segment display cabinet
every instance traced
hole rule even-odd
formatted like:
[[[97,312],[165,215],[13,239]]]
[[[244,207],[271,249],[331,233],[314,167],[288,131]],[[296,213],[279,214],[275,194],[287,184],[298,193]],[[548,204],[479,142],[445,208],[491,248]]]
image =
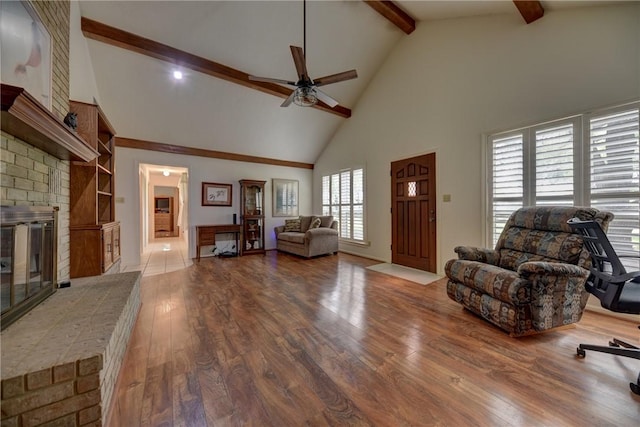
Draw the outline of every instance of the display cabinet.
[[[264,221],[265,220],[263,207],[264,205],[264,192],[266,181],[248,180],[240,180],[240,213],[242,224],[242,255],[265,253],[264,244],[265,240]]]

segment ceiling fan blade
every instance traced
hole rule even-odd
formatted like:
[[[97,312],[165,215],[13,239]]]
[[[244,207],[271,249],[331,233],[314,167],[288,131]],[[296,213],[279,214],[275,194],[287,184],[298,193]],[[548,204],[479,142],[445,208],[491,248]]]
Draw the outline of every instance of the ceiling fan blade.
[[[356,78],[358,77],[356,70],[347,71],[327,76],[319,78],[314,80],[314,86],[321,86],[325,85],[339,82]]]
[[[333,108],[339,104],[339,102],[334,99],[327,94],[322,91],[318,89],[316,89],[316,95],[318,99],[328,105],[332,108]]]
[[[250,75],[248,78],[249,80],[254,81],[272,83],[283,84],[288,85],[295,86],[295,82],[285,80],[281,79],[268,78],[264,77],[252,76]]]
[[[307,81],[309,80],[304,53],[302,47],[290,46],[291,51],[296,69],[299,80]]]
[[[293,102],[294,96],[296,91],[294,90],[289,96],[281,105],[281,107],[287,107]]]

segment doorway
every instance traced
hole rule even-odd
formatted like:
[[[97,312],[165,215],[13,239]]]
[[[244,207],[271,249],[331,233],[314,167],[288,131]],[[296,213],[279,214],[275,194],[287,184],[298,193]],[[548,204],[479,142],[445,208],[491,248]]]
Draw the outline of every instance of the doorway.
[[[397,161],[391,163],[392,237],[392,263],[436,273],[437,268],[436,237],[437,222],[436,213],[436,190],[435,153],[425,155]]]
[[[140,164],[141,194],[141,227],[144,253],[149,244],[155,241],[155,239],[171,238],[188,241],[188,169],[169,165],[162,165]]]

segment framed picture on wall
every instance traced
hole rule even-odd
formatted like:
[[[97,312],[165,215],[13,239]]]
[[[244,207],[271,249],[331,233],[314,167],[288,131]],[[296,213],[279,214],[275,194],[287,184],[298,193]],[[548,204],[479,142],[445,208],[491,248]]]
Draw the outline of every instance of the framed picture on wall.
[[[0,49],[2,53],[2,60],[0,64],[0,71],[3,83],[24,88],[31,95],[51,111],[51,72],[52,68],[51,37],[48,31],[32,5],[26,1],[1,1],[0,6]]]
[[[206,182],[202,182],[202,206],[232,206],[232,184],[210,183]]]
[[[273,179],[272,194],[272,217],[289,217],[298,216],[298,190],[299,184],[297,180],[279,179]]]

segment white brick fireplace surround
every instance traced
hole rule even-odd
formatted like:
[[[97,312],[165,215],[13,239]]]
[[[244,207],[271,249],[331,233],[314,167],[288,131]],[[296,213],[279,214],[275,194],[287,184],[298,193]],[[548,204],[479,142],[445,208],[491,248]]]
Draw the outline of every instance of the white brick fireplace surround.
[[[1,425],[26,427],[40,425],[99,426],[106,421],[113,391],[133,326],[136,320],[140,305],[140,272],[132,272],[73,280],[71,287],[61,289],[1,333],[2,348],[1,385]]]

